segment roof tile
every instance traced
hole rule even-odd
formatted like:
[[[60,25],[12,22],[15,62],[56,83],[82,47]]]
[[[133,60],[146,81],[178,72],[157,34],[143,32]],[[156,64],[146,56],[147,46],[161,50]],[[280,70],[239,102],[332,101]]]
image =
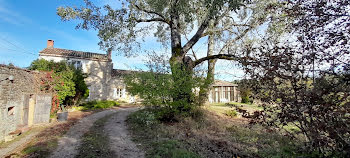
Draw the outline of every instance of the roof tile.
[[[234,84],[230,82],[219,80],[215,80],[212,86],[239,86],[236,84]]]
[[[110,60],[106,54],[101,54],[97,53],[87,52],[71,50],[64,49],[58,48],[46,48],[38,53],[41,55],[50,55],[61,56],[74,58],[78,58],[89,59],[103,61],[110,61]]]

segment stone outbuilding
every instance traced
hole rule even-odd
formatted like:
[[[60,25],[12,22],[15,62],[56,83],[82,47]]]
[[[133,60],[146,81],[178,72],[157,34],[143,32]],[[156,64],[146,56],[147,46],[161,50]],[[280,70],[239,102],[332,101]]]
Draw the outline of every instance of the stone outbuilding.
[[[44,74],[35,71],[31,71],[11,66],[4,65],[0,65],[0,141],[9,140],[20,130],[31,126],[36,124],[47,123],[49,122],[52,97],[52,95],[44,92],[40,90],[40,76]]]

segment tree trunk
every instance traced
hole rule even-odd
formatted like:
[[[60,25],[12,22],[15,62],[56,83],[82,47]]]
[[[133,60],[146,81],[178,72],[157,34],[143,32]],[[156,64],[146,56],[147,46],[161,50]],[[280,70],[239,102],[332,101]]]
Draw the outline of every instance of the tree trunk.
[[[173,100],[175,107],[180,111],[186,111],[190,110],[191,106],[190,106],[193,102],[192,88],[193,86],[192,80],[193,74],[193,62],[191,58],[185,56],[186,52],[184,52],[181,43],[180,25],[179,20],[178,12],[174,9],[171,14],[172,23],[170,24],[171,30],[171,47],[172,55],[169,62],[170,62],[174,87]]]
[[[204,105],[208,100],[209,91],[211,86],[214,81],[215,66],[217,59],[210,59],[212,60],[208,60],[208,66],[207,75],[206,79],[204,83],[200,88],[199,97],[199,105]],[[215,40],[213,35],[211,34],[209,35],[208,36],[208,43],[207,56],[210,56],[214,54],[214,50]],[[212,19],[209,23],[209,28],[212,29],[213,29],[214,25],[215,25]]]
[[[191,66],[192,60],[188,57],[184,57],[183,59],[174,57],[172,57],[170,61],[171,68],[172,72],[172,76],[174,83],[173,82],[174,85],[173,102],[178,111],[189,111],[191,108],[191,104],[193,103],[194,99],[192,90],[193,86],[193,69],[192,64]]]

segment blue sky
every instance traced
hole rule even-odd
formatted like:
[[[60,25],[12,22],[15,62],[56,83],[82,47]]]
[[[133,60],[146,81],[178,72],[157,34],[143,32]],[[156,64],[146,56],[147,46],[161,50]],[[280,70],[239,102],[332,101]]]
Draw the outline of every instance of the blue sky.
[[[66,22],[62,22],[59,16],[56,15],[56,8],[65,5],[80,5],[79,1],[59,0],[37,0],[33,1],[13,0],[0,0],[0,63],[5,64],[12,63],[20,67],[25,67],[29,66],[30,62],[38,58],[38,52],[46,47],[46,42],[49,38],[55,41],[55,47],[69,49],[103,53],[103,51],[99,50],[97,34],[95,31],[76,30],[74,26],[78,23],[74,21]]]
[[[22,67],[28,67],[32,61],[38,58],[38,53],[46,47],[46,41],[49,39],[55,40],[55,48],[60,48],[92,52],[101,53],[105,53],[104,51],[100,50],[97,44],[99,41],[96,31],[92,30],[76,30],[75,27],[78,22],[74,21],[62,22],[56,12],[57,7],[66,5],[71,6],[79,6],[83,4],[83,0],[24,0],[0,0],[0,64],[7,64],[12,63],[17,66]],[[142,68],[145,57],[141,55],[133,58],[126,58],[121,55],[117,56],[115,52],[112,57],[114,65],[114,68],[123,69],[129,69]],[[217,66],[217,78],[229,81],[231,81],[243,75],[241,71],[237,68],[232,66],[228,67],[229,62],[221,62]],[[144,45],[153,49],[161,51],[161,46],[153,40],[148,40]],[[195,49],[201,49],[205,48],[205,43],[203,44],[198,44]],[[111,2],[107,0],[98,1],[99,5]],[[204,49],[201,51],[205,53]],[[119,4],[114,4],[115,6]]]

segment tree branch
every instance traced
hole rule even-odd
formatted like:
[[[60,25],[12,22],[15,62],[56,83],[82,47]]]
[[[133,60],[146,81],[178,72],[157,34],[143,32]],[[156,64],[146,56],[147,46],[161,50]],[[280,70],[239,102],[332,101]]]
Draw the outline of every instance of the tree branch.
[[[192,47],[191,49],[192,53],[194,58],[195,58],[196,61],[197,59],[197,57]],[[188,38],[186,34],[184,34],[186,40],[188,40]]]
[[[233,27],[252,27],[251,25],[245,24],[231,24],[233,25],[229,25],[220,29],[217,29],[209,30],[202,34],[202,37],[204,37],[210,34],[221,33],[219,32],[227,31],[231,33],[235,33],[230,29]]]
[[[163,22],[167,23],[164,19],[160,18],[152,18],[150,19],[136,19],[137,24],[138,23],[145,22]]]
[[[209,20],[212,18],[207,17],[203,22],[199,28],[196,33],[183,47],[183,52],[185,52],[185,53],[189,51],[198,41],[202,36],[203,33],[208,26],[209,22]]]
[[[139,6],[135,4],[133,5],[139,10],[149,14],[153,14],[159,16],[161,20],[157,20],[163,22],[164,22],[170,25],[169,19],[168,21],[162,14],[161,14],[154,11],[143,9],[145,8],[142,8]]]
[[[218,55],[213,55],[204,57],[199,59],[195,61],[194,62],[194,66],[196,66],[203,62],[207,60],[215,59],[219,59],[232,60],[236,60],[241,59],[232,54],[216,54]]]

